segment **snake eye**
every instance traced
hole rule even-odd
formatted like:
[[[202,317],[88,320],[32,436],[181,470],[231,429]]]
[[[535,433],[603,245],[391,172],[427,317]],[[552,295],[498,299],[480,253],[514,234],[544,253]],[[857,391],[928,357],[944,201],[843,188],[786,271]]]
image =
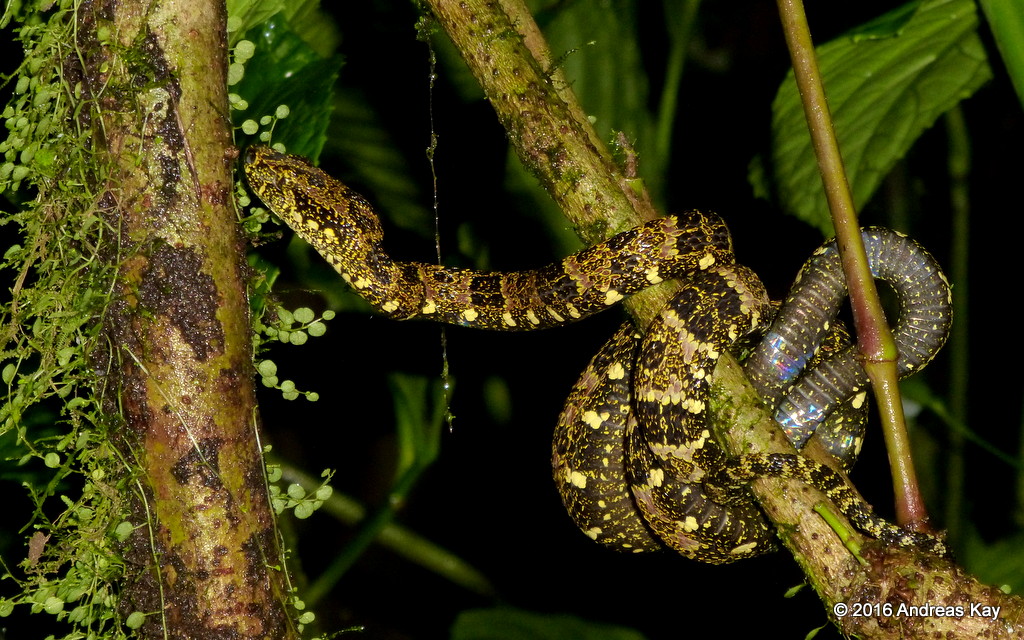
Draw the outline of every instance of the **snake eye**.
[[[244,159],[244,163],[248,165],[255,162],[256,154],[256,147],[251,146],[246,149]]]

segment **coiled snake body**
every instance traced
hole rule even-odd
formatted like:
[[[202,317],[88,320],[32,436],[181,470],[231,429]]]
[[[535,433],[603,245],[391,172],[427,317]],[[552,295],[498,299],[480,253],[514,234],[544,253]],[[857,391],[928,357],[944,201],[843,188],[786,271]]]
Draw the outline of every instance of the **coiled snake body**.
[[[711,436],[705,409],[709,378],[719,354],[746,336],[762,331],[775,312],[755,274],[734,262],[728,231],[719,217],[697,211],[649,222],[545,267],[530,271],[493,273],[393,261],[381,247],[382,231],[377,215],[362,197],[300,158],[257,146],[246,151],[245,169],[249,184],[262,201],[314,248],[378,311],[396,319],[421,318],[488,329],[525,330],[561,325],[595,313],[648,286],[671,278],[684,280],[683,289],[641,337],[628,324],[594,357],[572,392],[556,431],[553,455],[554,475],[567,508],[579,527],[593,539],[625,550],[642,551],[669,546],[690,558],[721,564],[769,550],[772,533],[744,487],[752,480],[764,476],[795,478],[819,488],[859,529],[886,542],[945,554],[944,544],[936,538],[905,531],[878,518],[833,469],[795,454],[751,454],[729,459]],[[846,291],[834,245],[826,245],[808,262],[785,304],[744,367],[795,447],[802,446],[828,414],[840,403],[861,404],[866,376],[849,349],[804,370],[826,333]],[[921,368],[943,344],[949,325],[949,287],[933,259],[913,241],[882,228],[863,231],[874,273],[894,285],[901,302],[901,318],[895,330],[903,373]],[[831,436],[830,449],[844,465],[851,463],[859,447],[859,434],[841,419]]]

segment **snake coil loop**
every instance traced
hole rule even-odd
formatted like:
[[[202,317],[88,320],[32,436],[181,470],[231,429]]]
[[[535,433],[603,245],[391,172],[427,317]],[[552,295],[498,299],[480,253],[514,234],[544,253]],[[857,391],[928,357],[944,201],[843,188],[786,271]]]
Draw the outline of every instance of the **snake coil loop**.
[[[734,261],[728,229],[716,215],[694,211],[649,222],[537,270],[514,272],[484,272],[392,260],[381,246],[383,234],[378,217],[366,200],[301,158],[254,146],[245,153],[245,170],[250,187],[269,208],[322,255],[352,288],[378,311],[395,319],[425,318],[448,323],[495,330],[530,330],[569,323],[614,305],[624,297],[663,280],[682,279],[684,287],[641,339],[628,323],[599,351],[574,387],[556,430],[553,448],[554,475],[567,509],[585,534],[603,543],[636,552],[662,548],[665,544],[694,559],[721,564],[763,552],[771,547],[771,531],[744,486],[763,476],[795,478],[821,489],[858,528],[891,544],[914,545],[939,554],[946,550],[938,539],[906,532],[876,517],[833,469],[794,454],[752,454],[729,460],[712,436],[705,417],[709,378],[719,355],[747,334],[759,331],[774,311],[757,276]],[[833,246],[825,245],[805,267],[792,293],[747,364],[747,372],[795,446],[800,448],[838,404],[856,405],[866,377],[850,349],[831,356],[815,355],[846,291]],[[920,370],[941,346],[949,329],[949,287],[933,259],[914,242],[887,230],[869,229],[864,234],[876,275],[895,285],[903,314],[897,328],[901,371]],[[842,464],[850,464],[859,448],[859,432],[842,418],[823,435]]]

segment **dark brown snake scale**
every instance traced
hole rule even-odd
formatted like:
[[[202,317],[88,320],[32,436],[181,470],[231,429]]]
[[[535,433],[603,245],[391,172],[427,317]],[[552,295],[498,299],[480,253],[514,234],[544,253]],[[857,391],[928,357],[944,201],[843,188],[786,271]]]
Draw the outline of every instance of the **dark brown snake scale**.
[[[554,477],[570,515],[588,536],[606,545],[630,551],[649,551],[669,546],[687,557],[718,564],[763,553],[772,547],[772,531],[749,494],[747,483],[762,476],[798,479],[820,489],[858,529],[887,543],[946,554],[942,540],[901,529],[877,517],[833,469],[795,454],[751,454],[730,459],[713,438],[707,420],[708,381],[719,355],[739,343],[754,341],[753,353],[744,365],[750,379],[797,448],[817,432],[843,467],[851,465],[859,448],[863,424],[852,417],[863,410],[866,375],[833,329],[835,312],[846,293],[834,243],[823,246],[806,265],[778,315],[753,271],[735,264],[728,230],[718,216],[695,211],[646,223],[540,269],[517,272],[483,272],[392,260],[383,249],[381,223],[366,200],[301,158],[254,146],[246,151],[245,170],[249,185],[265,204],[324,257],[353,289],[380,312],[396,319],[424,318],[458,325],[501,330],[527,330],[561,325],[591,315],[646,287],[670,279],[682,280],[682,289],[642,337],[627,323],[595,356],[574,387],[556,429],[553,448]],[[922,369],[942,345],[949,330],[949,287],[933,258],[913,241],[883,228],[863,231],[873,272],[896,288],[902,314],[894,331],[900,351],[901,374]]]

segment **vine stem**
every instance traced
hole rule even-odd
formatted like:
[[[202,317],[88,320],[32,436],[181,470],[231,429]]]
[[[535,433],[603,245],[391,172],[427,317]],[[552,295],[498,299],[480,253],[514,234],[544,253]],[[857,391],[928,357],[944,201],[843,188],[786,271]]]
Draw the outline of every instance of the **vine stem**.
[[[971,142],[962,108],[956,105],[944,116],[948,145],[949,198],[953,215],[951,233],[951,281],[957,283],[953,311],[956,321],[952,327],[949,341],[950,361],[949,411],[960,424],[968,424],[968,385],[961,382],[969,379],[970,356],[969,349],[969,257],[970,205],[969,182],[971,167]],[[966,493],[964,454],[966,437],[962,430],[950,428],[948,462],[945,475],[947,492],[944,522],[947,527],[948,542],[955,548],[966,534],[964,497]]]
[[[848,284],[859,348],[879,406],[896,497],[896,517],[899,524],[927,531],[928,518],[918,485],[898,386],[897,349],[880,302],[864,249],[857,216],[828,105],[802,0],[778,0],[778,7],[795,75],[835,230],[841,259]]]

